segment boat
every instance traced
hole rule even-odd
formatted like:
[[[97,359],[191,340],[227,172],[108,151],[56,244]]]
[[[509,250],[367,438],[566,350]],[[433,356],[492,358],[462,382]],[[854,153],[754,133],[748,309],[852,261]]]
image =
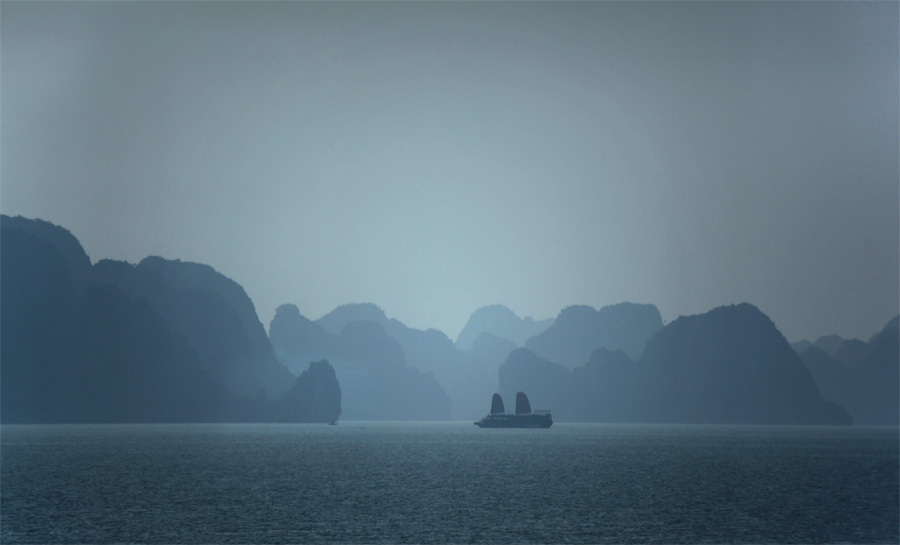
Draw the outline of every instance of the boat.
[[[497,393],[493,394],[490,414],[473,423],[480,428],[550,428],[553,423],[550,410],[532,411],[528,397],[522,392],[517,392],[516,397],[516,413],[506,413],[501,396]]]

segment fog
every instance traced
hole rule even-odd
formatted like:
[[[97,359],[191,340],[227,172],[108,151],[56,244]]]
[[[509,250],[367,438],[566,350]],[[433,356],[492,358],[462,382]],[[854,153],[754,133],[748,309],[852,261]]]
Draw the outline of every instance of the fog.
[[[549,318],[571,303],[601,306],[627,301],[656,304],[665,320],[747,300],[766,312],[790,341],[830,334],[867,338],[897,312],[900,259],[898,140],[898,4],[889,2],[509,3],[116,2],[4,3],[0,6],[2,213],[42,218],[73,230],[92,259],[112,258],[136,262],[149,255],[209,264],[244,287],[266,325],[282,303],[295,303],[303,315],[316,319],[344,302],[372,302],[413,328],[435,327],[454,339],[474,309],[500,302],[522,316]]]

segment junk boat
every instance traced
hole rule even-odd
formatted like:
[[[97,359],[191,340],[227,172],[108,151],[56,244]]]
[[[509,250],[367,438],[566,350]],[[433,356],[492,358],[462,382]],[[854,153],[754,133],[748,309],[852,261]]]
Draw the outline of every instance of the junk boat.
[[[501,396],[497,393],[493,394],[490,414],[473,424],[482,428],[550,428],[553,423],[550,411],[536,411],[532,412],[528,398],[523,392],[517,392],[516,397],[516,410],[514,414],[506,413]]]

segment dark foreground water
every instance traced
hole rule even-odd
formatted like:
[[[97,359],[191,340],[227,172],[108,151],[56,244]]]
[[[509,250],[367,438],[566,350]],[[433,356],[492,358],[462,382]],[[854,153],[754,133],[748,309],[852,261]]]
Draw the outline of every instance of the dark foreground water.
[[[556,425],[548,430],[488,430],[463,423],[411,424],[343,423],[337,426],[294,425],[3,426],[0,435],[0,543],[322,543],[414,542],[539,543],[776,543],[898,542],[898,433],[896,429],[854,428]]]

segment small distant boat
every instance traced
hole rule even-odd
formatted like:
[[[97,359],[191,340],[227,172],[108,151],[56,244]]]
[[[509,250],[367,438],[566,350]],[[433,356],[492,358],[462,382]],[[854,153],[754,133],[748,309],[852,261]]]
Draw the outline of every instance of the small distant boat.
[[[337,421],[335,420],[336,421],[332,421],[327,424],[331,426],[335,426],[337,425]]]
[[[532,412],[528,398],[523,392],[518,392],[516,396],[516,410],[514,414],[506,413],[501,396],[497,393],[493,394],[490,414],[473,424],[482,428],[550,428],[553,423],[550,411],[536,411]]]

